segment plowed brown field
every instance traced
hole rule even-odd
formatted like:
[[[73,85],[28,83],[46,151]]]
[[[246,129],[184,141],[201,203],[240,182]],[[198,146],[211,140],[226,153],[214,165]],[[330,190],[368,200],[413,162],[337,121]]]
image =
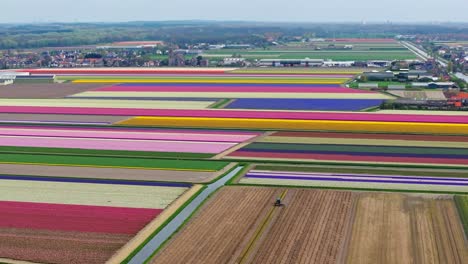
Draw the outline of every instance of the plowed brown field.
[[[158,253],[152,263],[193,263],[231,263],[235,261],[241,253],[243,246],[251,236],[258,223],[267,212],[274,201],[275,195],[279,193],[279,189],[269,188],[233,187],[225,187],[214,196],[204,207],[200,214],[194,217],[188,225],[172,240],[167,245],[163,250]]]
[[[349,192],[326,191],[320,190],[295,190],[293,189],[288,192],[289,198],[286,205],[272,225],[250,263],[337,263],[339,253],[344,241],[346,225],[350,218],[351,214],[352,198],[353,194]]]
[[[451,197],[427,198],[398,194],[363,194],[358,198],[351,237],[347,255],[347,262],[363,264],[369,263],[468,263],[467,255],[468,249],[454,203]]]
[[[274,198],[282,193],[283,189],[242,187],[227,187],[222,190],[185,229],[184,229],[154,258],[153,263],[282,263],[336,263],[342,245],[344,240],[346,223],[351,214],[352,194],[348,192],[322,191],[314,190],[290,189],[284,200],[287,206],[273,208]],[[264,234],[258,232],[264,230]]]
[[[112,255],[116,251],[131,239],[131,235],[73,232],[52,231],[42,230],[14,229],[2,228],[0,231],[0,257],[4,258],[29,261],[43,263],[58,263],[81,264],[105,263]]]
[[[468,263],[467,256],[468,248],[457,212],[451,196],[421,195],[395,193],[367,193],[323,190],[250,187],[225,187],[203,207],[196,217],[159,252],[153,260],[153,264],[166,263],[285,263],[357,263],[361,264],[372,263]],[[284,195],[284,207],[273,207],[274,197]]]

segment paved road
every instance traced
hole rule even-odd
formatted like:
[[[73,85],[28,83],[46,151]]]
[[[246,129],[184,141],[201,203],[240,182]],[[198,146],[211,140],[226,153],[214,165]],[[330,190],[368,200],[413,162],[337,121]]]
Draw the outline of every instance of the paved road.
[[[464,81],[468,82],[468,76],[462,73],[457,73],[454,75],[461,79],[466,80]]]
[[[402,41],[401,43],[406,47],[413,52],[419,57],[425,60],[427,60],[431,58],[429,54],[427,53],[422,49],[411,43],[406,41]],[[443,67],[447,67],[447,63],[440,59],[436,59],[438,63],[442,65]]]
[[[198,206],[202,204],[205,199],[214,192],[221,187],[229,180],[234,177],[237,173],[244,168],[241,166],[233,170],[224,177],[217,181],[207,186],[207,188],[201,193],[186,207],[167,225],[151,240],[128,262],[131,264],[141,264],[145,262],[167,239],[171,237],[190,215],[196,210]]]

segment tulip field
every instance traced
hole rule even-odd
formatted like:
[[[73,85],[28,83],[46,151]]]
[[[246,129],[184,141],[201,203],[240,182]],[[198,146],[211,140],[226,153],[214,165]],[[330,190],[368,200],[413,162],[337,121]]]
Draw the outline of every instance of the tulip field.
[[[468,218],[465,199],[468,192],[468,117],[464,112],[380,110],[382,104],[397,97],[389,93],[349,88],[346,83],[367,69],[355,68],[105,68],[31,69],[18,70],[33,75],[54,74],[56,84],[15,84],[0,87],[0,262],[67,263],[343,263],[467,263],[463,226]],[[354,43],[359,50],[353,56],[372,51],[367,45],[382,45],[383,50],[400,44],[383,39],[374,43],[342,38],[343,43]],[[276,198],[282,198],[283,206],[273,207]]]

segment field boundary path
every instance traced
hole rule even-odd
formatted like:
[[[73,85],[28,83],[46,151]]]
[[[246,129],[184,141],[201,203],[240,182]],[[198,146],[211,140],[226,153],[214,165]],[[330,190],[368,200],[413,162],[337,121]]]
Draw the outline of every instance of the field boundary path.
[[[207,188],[203,191],[172,220],[155,236],[127,263],[132,264],[138,264],[145,263],[160,246],[175,233],[200,205],[214,192],[218,189],[223,186],[232,178],[243,169],[243,166],[239,166],[217,181],[211,184],[207,185]]]

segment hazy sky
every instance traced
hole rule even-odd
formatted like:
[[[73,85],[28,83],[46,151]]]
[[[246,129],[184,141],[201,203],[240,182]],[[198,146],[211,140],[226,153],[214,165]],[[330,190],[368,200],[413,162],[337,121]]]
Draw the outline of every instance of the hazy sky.
[[[186,20],[192,19],[203,20],[237,20],[260,21],[322,22],[341,21],[395,21],[408,22],[449,21],[468,22],[468,0],[394,0],[388,1],[366,0],[328,0],[322,1],[308,0],[190,0],[2,0],[0,4],[2,11],[0,17],[0,23],[15,22],[110,22],[133,21]]]

